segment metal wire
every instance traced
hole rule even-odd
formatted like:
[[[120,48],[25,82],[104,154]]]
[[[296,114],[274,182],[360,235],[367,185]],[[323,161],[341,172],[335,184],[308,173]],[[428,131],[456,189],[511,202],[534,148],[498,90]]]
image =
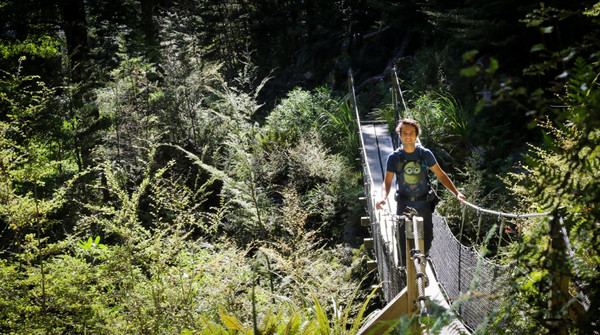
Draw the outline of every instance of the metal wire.
[[[496,211],[491,210],[480,207],[473,204],[461,198],[461,203],[470,207],[476,210],[481,213],[493,214],[501,217],[518,218],[525,218],[540,217],[547,216],[551,215],[551,212],[532,213],[528,214],[515,214]],[[453,194],[452,192],[448,191],[449,192]]]

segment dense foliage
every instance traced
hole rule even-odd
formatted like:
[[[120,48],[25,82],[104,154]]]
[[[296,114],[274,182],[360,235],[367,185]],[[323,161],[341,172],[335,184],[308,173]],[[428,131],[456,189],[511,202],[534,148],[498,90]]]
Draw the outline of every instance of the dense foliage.
[[[479,244],[500,261],[518,265],[504,311],[490,317],[498,322],[481,332],[550,333],[567,328],[573,332],[598,332],[598,270],[599,172],[599,4],[595,2],[448,1],[250,1],[246,0],[142,1],[27,0],[0,3],[0,325],[1,333],[301,333],[355,333],[366,313],[378,306],[367,299],[375,277],[365,274],[367,253],[358,248],[361,235],[343,238],[345,227],[356,226],[363,211],[356,199],[363,193],[357,164],[358,144],[354,115],[344,99],[349,68],[354,69],[363,117],[396,117],[390,102],[389,69],[397,68],[408,106],[407,113],[423,123],[422,139],[470,200],[497,211],[549,211],[562,219],[573,246],[572,258],[547,247],[550,219],[506,223],[519,232],[484,239],[488,231],[498,231],[495,217],[481,221],[448,197],[438,208],[451,219],[464,244]],[[571,296],[556,298],[556,281],[560,276],[573,278],[569,292],[588,305],[571,324],[560,323],[570,315],[564,304],[578,305]],[[403,332],[415,320],[402,320]]]

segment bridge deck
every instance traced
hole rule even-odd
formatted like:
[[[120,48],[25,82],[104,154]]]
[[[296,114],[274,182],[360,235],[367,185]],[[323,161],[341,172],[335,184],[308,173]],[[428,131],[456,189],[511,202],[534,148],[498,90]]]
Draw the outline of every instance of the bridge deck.
[[[369,179],[370,187],[370,195],[373,205],[380,198],[381,188],[385,174],[385,166],[388,155],[394,150],[390,135],[386,124],[382,123],[364,123],[360,125],[363,138],[367,163],[370,173]],[[392,220],[382,220],[381,217],[385,214],[378,210],[377,214],[383,238],[386,244],[396,247],[397,243],[395,236],[395,228]],[[396,204],[393,189],[388,196],[385,207],[389,213],[396,213]],[[398,248],[390,247],[390,249],[393,253],[392,257],[395,261],[398,267],[400,254]]]

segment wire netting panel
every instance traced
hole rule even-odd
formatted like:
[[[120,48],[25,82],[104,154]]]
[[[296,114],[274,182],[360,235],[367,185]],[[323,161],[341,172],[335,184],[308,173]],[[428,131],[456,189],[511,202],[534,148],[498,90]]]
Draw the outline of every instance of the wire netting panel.
[[[378,269],[378,274],[379,280],[383,282],[382,288],[385,301],[390,302],[393,298],[397,296],[406,285],[406,276],[404,271],[400,271],[396,266],[393,257],[390,255],[394,254],[389,250],[389,246],[385,243],[378,224],[373,225],[373,230],[372,234],[374,239],[376,257]]]
[[[504,284],[508,277],[508,269],[483,259],[477,252],[474,247],[467,247],[460,244],[451,231],[445,219],[434,212],[433,220],[434,228],[434,238],[430,252],[431,261],[434,265],[438,281],[447,294],[450,301],[463,300],[456,311],[468,327],[475,329],[485,321],[486,316],[495,309],[502,306],[502,301],[497,298],[503,296]]]

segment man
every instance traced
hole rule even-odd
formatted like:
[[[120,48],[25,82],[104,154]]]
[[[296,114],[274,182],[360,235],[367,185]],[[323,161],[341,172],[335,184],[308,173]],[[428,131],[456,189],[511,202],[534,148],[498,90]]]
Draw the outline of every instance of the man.
[[[433,237],[432,209],[428,196],[430,188],[426,169],[433,171],[442,184],[456,196],[459,202],[466,198],[455,186],[448,176],[440,167],[431,151],[417,144],[417,139],[420,132],[420,126],[417,121],[410,119],[402,119],[395,130],[400,136],[402,146],[388,156],[386,166],[386,173],[381,189],[381,199],[376,202],[376,209],[382,209],[386,202],[395,174],[397,178],[396,200],[397,204],[397,214],[401,215],[406,212],[408,207],[414,208],[424,220],[424,230],[425,254],[428,254]],[[402,242],[406,239],[405,229],[400,229],[400,238]],[[401,243],[402,256],[406,254],[406,243]],[[401,262],[404,264],[405,255]]]

